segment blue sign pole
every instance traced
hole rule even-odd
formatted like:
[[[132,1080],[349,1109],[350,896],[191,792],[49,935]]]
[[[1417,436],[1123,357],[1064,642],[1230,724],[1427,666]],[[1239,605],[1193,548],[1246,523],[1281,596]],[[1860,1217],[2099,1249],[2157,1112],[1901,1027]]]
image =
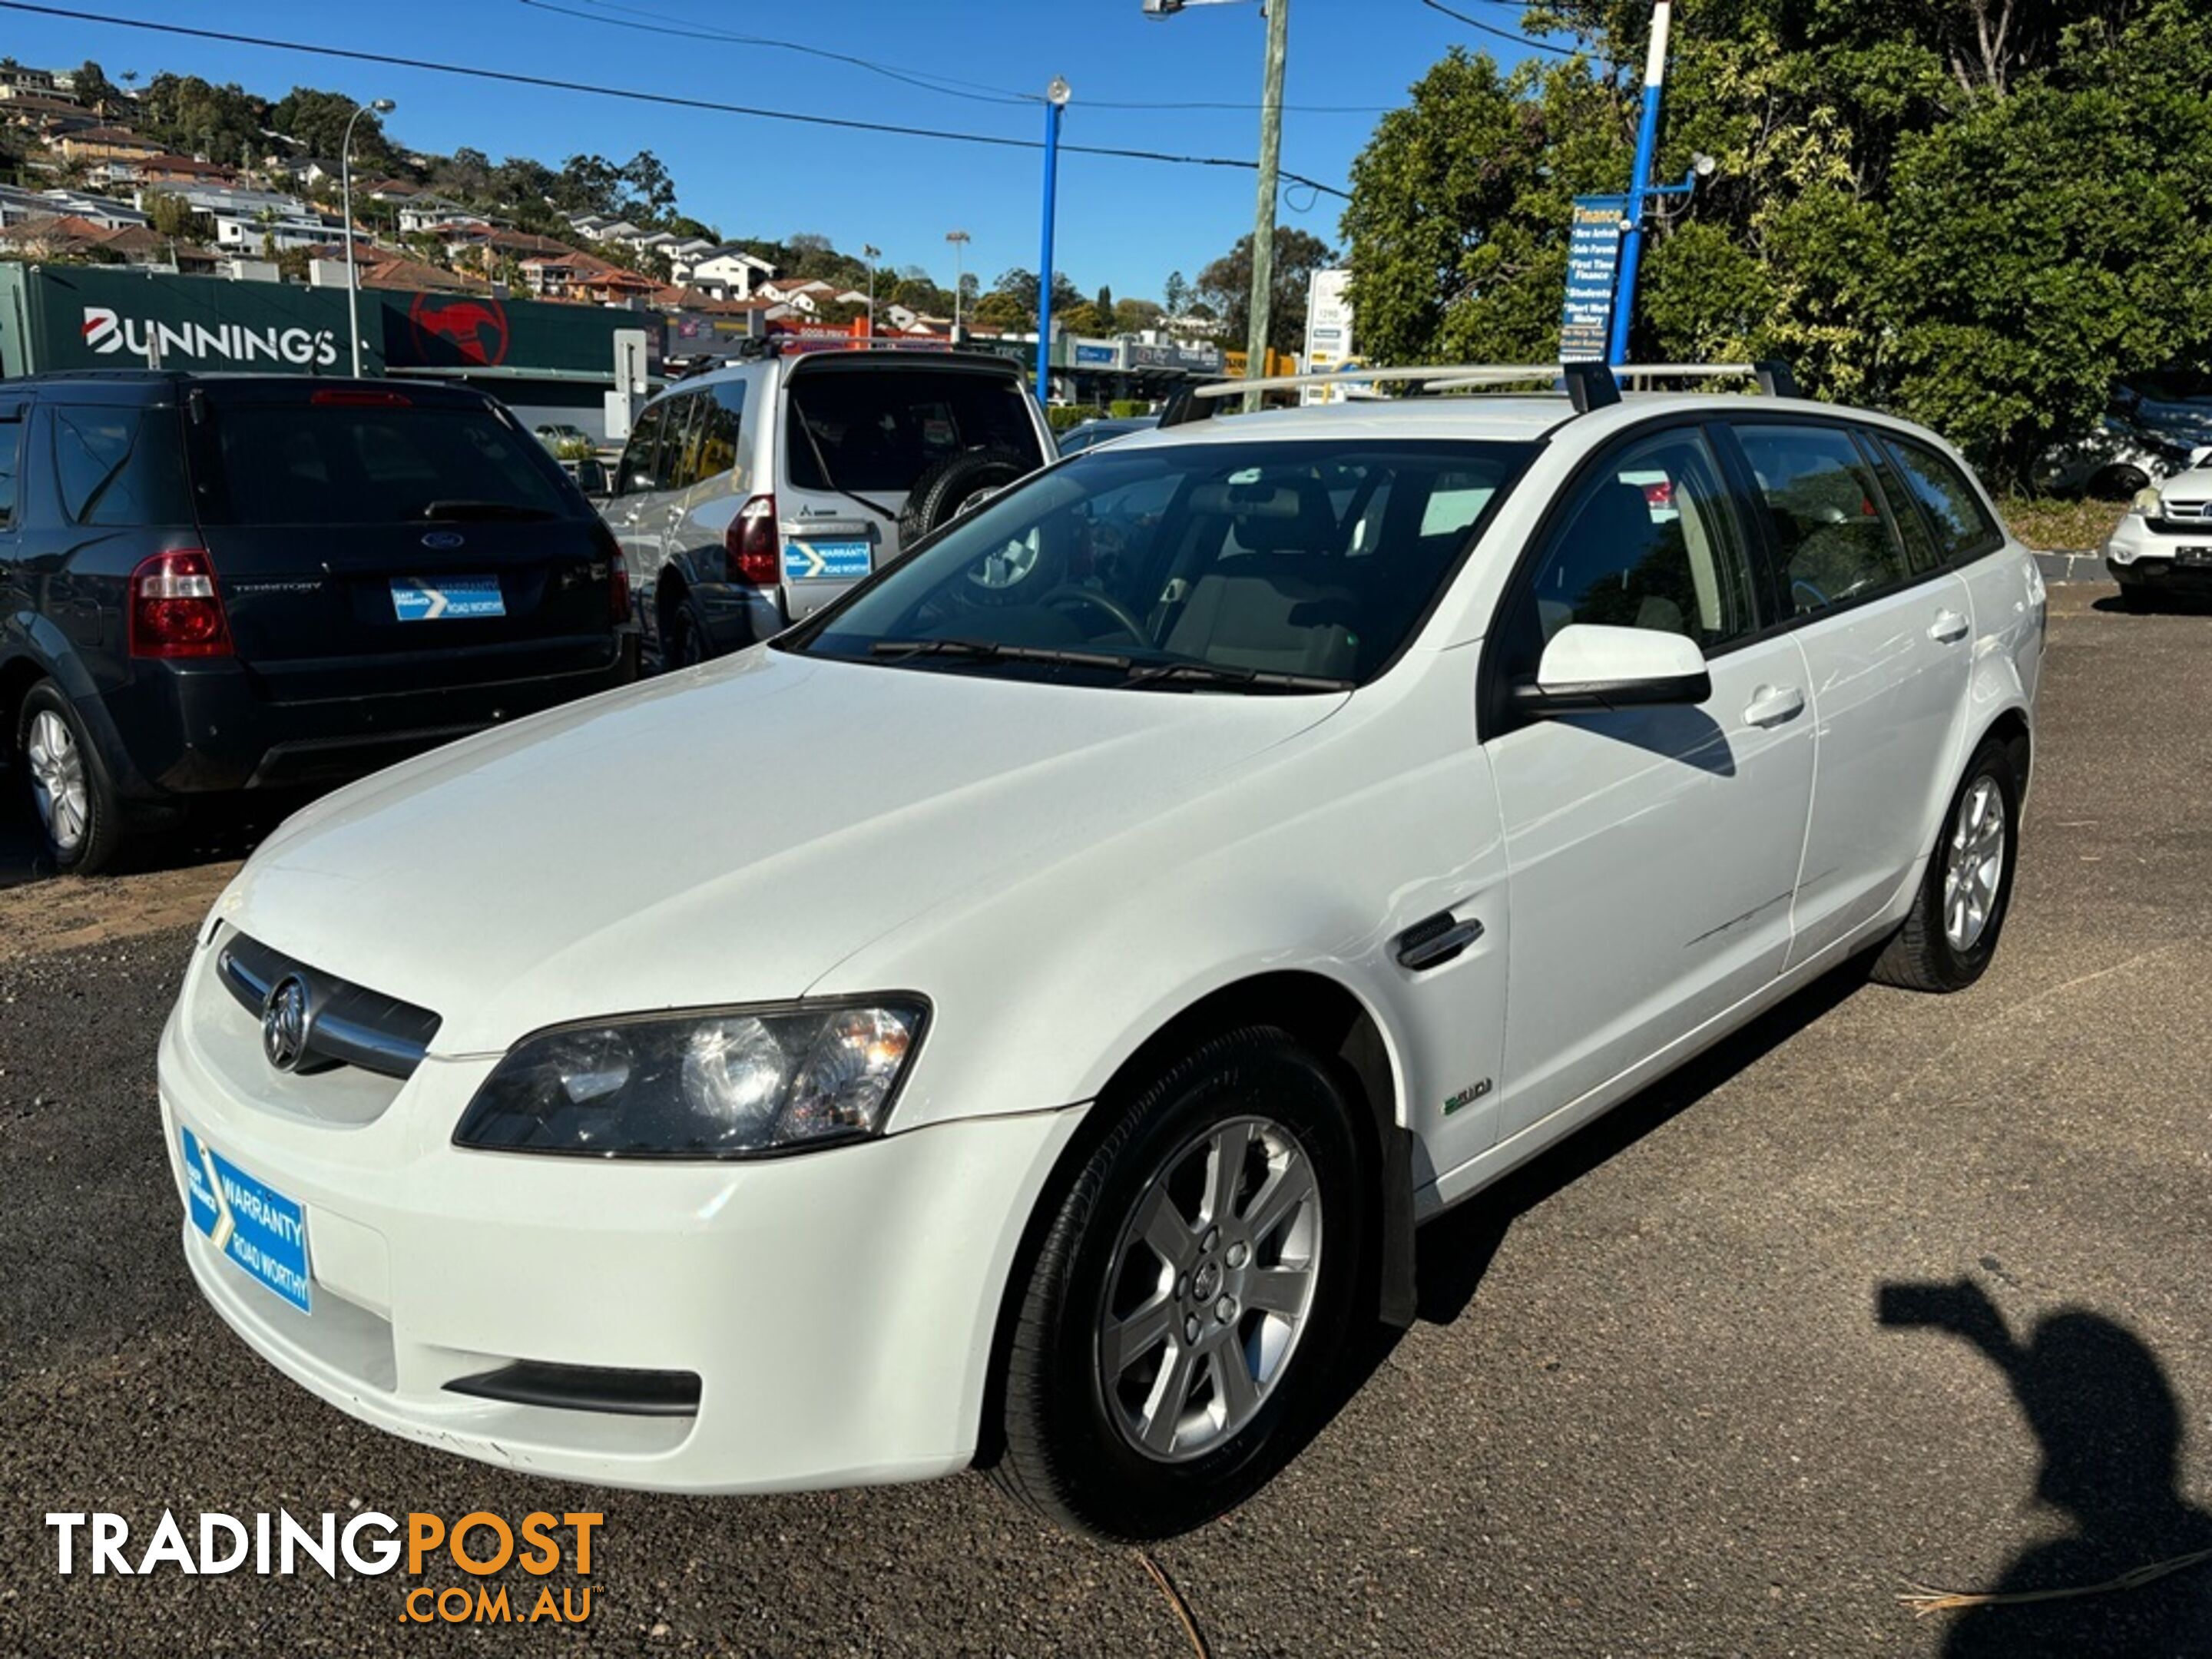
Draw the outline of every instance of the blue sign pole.
[[[1054,262],[1057,155],[1060,118],[1072,91],[1065,79],[1054,77],[1047,94],[1041,264],[1039,272],[1038,333],[1036,362],[1036,392],[1040,404],[1049,403],[1050,331]]]
[[[1608,361],[1616,367],[1626,362],[1640,262],[1644,221],[1657,139],[1670,24],[1670,0],[1656,0],[1647,62],[1644,103],[1630,189],[1626,202],[1617,295],[1613,313]]]

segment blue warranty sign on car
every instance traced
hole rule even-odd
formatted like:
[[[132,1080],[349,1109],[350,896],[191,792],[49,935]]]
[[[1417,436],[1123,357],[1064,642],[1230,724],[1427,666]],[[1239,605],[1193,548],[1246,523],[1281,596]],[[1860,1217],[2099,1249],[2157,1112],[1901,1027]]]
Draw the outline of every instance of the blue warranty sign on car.
[[[179,1127],[180,1144],[186,1178],[188,1210],[193,1224],[221,1253],[279,1297],[303,1312],[311,1311],[304,1211],[301,1204],[279,1194],[214,1152],[189,1128]]]
[[[396,617],[402,622],[470,617],[501,617],[506,614],[502,592],[496,576],[476,576],[392,579],[391,587]]]
[[[872,544],[864,539],[813,542],[794,541],[787,544],[784,550],[784,569],[787,580],[853,580],[866,577],[872,570]]]

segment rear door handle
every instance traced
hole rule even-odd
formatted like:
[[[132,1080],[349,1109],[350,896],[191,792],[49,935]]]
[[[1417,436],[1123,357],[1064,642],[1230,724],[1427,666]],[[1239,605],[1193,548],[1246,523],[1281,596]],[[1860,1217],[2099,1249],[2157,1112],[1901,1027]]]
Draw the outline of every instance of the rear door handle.
[[[1744,710],[1744,718],[1747,724],[1760,726],[1778,726],[1795,718],[1805,708],[1805,697],[1802,690],[1796,687],[1762,685],[1755,691],[1752,701]]]
[[[1946,609],[1938,612],[1929,630],[1929,636],[1936,642],[1947,644],[1954,643],[1966,637],[1971,630],[1972,623],[1966,617],[1954,611]]]

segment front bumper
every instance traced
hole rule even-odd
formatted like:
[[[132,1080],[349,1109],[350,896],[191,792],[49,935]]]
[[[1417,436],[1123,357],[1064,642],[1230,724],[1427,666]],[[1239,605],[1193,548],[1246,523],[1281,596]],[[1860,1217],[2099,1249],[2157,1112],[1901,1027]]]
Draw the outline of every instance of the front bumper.
[[[2123,584],[2212,594],[2212,520],[2197,524],[2168,520],[2153,521],[2131,514],[2124,519],[2103,549],[2108,573]]]
[[[410,1439],[505,1467],[609,1486],[689,1492],[758,1492],[928,1478],[973,1459],[1001,1292],[1024,1224],[1082,1113],[1079,1109],[947,1123],[840,1149],[740,1164],[642,1164],[461,1151],[450,1144],[452,1126],[495,1059],[427,1060],[404,1085],[353,1071],[289,1077],[259,1065],[256,1023],[216,985],[202,950],[162,1038],[159,1072],[163,1126],[183,1205],[179,1127],[305,1208],[313,1312],[304,1315],[258,1283],[184,1222],[185,1256],[210,1304],[258,1354],[294,1381],[364,1422]],[[518,1363],[695,1374],[700,1383],[695,1411],[638,1416],[473,1398],[446,1386]]]

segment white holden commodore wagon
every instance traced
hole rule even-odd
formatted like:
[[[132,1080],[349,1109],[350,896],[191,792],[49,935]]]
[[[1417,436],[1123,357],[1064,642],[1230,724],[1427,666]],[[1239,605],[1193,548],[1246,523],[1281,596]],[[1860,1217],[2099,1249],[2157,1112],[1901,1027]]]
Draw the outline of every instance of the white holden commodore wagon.
[[[2046,598],[2034,566],[1949,447],[1899,420],[1783,395],[1632,394],[1577,369],[1565,395],[1425,396],[1171,424],[1062,462],[1001,493],[772,643],[460,742],[327,797],[271,836],[216,905],[161,1044],[160,1090],[192,1273],[216,1310],[274,1367],[368,1424],[488,1462],[608,1486],[726,1493],[919,1479],[978,1463],[1064,1524],[1124,1540],[1187,1529],[1254,1492],[1320,1408],[1355,1321],[1412,1317],[1413,1231],[1828,969],[1867,951],[1889,983],[1952,992],[1984,973],[2004,926],[2032,750]],[[1511,376],[1401,372],[1443,386]]]

